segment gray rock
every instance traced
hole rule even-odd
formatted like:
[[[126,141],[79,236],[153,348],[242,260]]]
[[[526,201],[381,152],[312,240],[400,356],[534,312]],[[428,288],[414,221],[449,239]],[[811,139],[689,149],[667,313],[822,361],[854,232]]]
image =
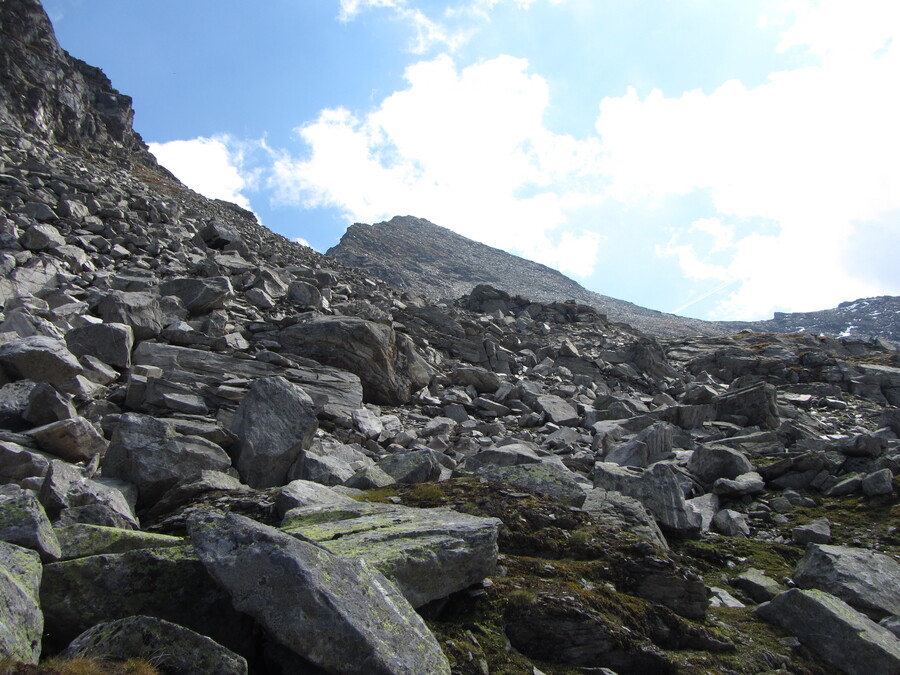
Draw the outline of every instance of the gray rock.
[[[803,589],[816,588],[836,596],[876,621],[890,615],[900,614],[900,564],[890,557],[871,550],[838,546],[810,544],[794,570],[794,582]]]
[[[367,408],[360,408],[352,412],[352,417],[354,424],[358,431],[368,438],[373,439],[377,439],[384,430],[384,426],[380,416]]]
[[[275,502],[276,512],[282,517],[289,511],[293,509],[310,506],[333,505],[341,505],[356,502],[352,498],[339,493],[324,485],[310,481],[297,479],[292,481],[283,487],[279,492]]]
[[[593,521],[601,525],[613,527],[627,531],[658,546],[663,550],[668,550],[668,544],[664,536],[653,518],[639,501],[615,491],[609,491],[595,488],[586,490],[586,499],[580,508],[590,514]]]
[[[395,483],[420,483],[438,480],[441,475],[441,466],[436,457],[436,452],[431,450],[415,450],[408,452],[397,452],[379,461],[375,466],[390,476]]]
[[[367,466],[360,469],[343,483],[344,486],[361,490],[366,490],[383,487],[395,483],[395,479],[377,466]]]
[[[308,450],[300,452],[294,464],[289,471],[288,478],[292,480],[298,479],[307,480],[329,486],[340,485],[350,478],[362,467],[371,464],[370,460],[361,452],[349,446],[335,443],[324,443],[315,440]]]
[[[831,665],[850,675],[870,675],[874,673],[894,673],[900,671],[900,644],[894,635],[851,607],[840,599],[818,590],[791,589],[757,608],[755,614],[787,630]]]
[[[733,499],[749,495],[753,495],[763,492],[765,488],[765,483],[761,475],[754,471],[741,474],[733,479],[723,478],[719,478],[714,481],[712,488],[713,493],[722,497]]]
[[[686,504],[683,492],[673,469],[665,463],[658,463],[647,469],[626,469],[614,464],[599,462],[595,464],[594,486],[601,489],[617,491],[639,500],[655,518],[664,531],[669,530],[675,533],[690,535],[698,533],[701,526],[701,517]]]
[[[859,474],[851,473],[823,491],[826,497],[838,497],[845,496],[856,493],[860,489],[863,479]]]
[[[831,529],[829,520],[823,516],[808,523],[797,527],[792,530],[792,541],[797,544],[803,546],[811,543],[818,544],[828,544],[831,540]]]
[[[57,248],[66,244],[65,238],[60,233],[58,229],[49,224],[37,223],[27,228],[21,237],[20,242],[24,248],[33,251],[42,251]]]
[[[189,502],[197,496],[204,493],[213,491],[232,492],[250,491],[239,479],[220,471],[208,470],[201,470],[198,474],[184,478],[167,490],[160,498],[148,511],[148,515],[153,516],[170,512]]]
[[[27,663],[37,663],[41,653],[41,638],[44,626],[44,620],[39,600],[39,592],[42,576],[41,562],[37,553],[15,545],[0,541],[0,623],[0,658],[7,657]]]
[[[124,528],[138,528],[138,522],[131,505],[123,492],[115,487],[94,480],[86,479],[76,467],[59,460],[53,460],[42,484],[38,498],[50,518],[58,524],[61,518],[73,522],[82,522]]]
[[[176,435],[169,425],[152,417],[133,413],[126,413],[120,417],[102,465],[105,476],[127,480],[137,485],[139,492],[139,504],[149,506],[178,481],[192,476],[205,469],[225,472],[231,465],[229,457],[221,447],[200,437]]]
[[[133,658],[150,661],[157,668],[165,672],[192,673],[199,675],[246,675],[248,671],[246,660],[207,637],[179,625],[157,618],[145,616],[132,616],[99,624],[89,629],[74,639],[60,656],[65,659],[98,655],[116,661],[126,661]]]
[[[76,418],[77,413],[69,395],[59,392],[52,386],[46,383],[39,383],[30,391],[23,418],[35,426],[41,426],[66,419]]]
[[[889,468],[885,468],[865,476],[862,480],[861,486],[863,494],[870,497],[872,496],[887,495],[893,493],[893,473]]]
[[[447,509],[418,509],[401,506],[364,502],[356,502],[333,506],[314,506],[290,510],[281,524],[289,534],[301,535],[326,547],[335,554],[362,558],[394,582],[409,601],[417,607],[465,588],[494,573],[497,555],[497,535],[500,522],[496,519],[472,516]]]
[[[710,485],[720,478],[734,479],[739,475],[754,471],[752,463],[739,451],[723,446],[704,446],[700,445],[693,452],[687,466],[688,470],[704,484]]]
[[[882,619],[879,623],[882,627],[886,628],[900,640],[900,616],[895,615]]]
[[[103,456],[107,449],[108,443],[88,420],[82,417],[76,417],[62,420],[29,430],[26,434],[33,438],[41,450],[70,462],[89,460],[95,456]]]
[[[0,389],[0,428],[16,431],[21,431],[30,427],[33,423],[29,424],[29,420],[25,417],[31,393],[40,385],[29,380],[20,380],[4,384]]]
[[[732,421],[741,420],[744,426],[759,426],[765,429],[777,429],[780,423],[776,401],[776,390],[774,386],[761,382],[747,387],[742,388],[717,396],[714,402],[716,419],[724,419]]]
[[[97,358],[108,365],[123,369],[131,366],[131,354],[134,344],[134,332],[130,325],[118,323],[103,323],[101,324],[90,324],[69,330],[66,334],[66,343],[70,351],[77,356],[91,355]]]
[[[587,496],[575,478],[573,473],[556,463],[542,462],[534,464],[524,464],[508,466],[483,465],[475,470],[475,475],[486,479],[491,482],[510,485],[540,494],[546,495],[566,505],[577,507],[581,507]]]
[[[541,395],[536,398],[535,407],[536,410],[545,414],[548,421],[561,426],[577,426],[580,422],[580,417],[577,412],[567,400],[555,395]]]
[[[287,295],[287,299],[290,303],[306,309],[314,309],[321,310],[323,307],[323,299],[321,293],[318,288],[308,283],[300,281],[294,281],[289,284]]]
[[[333,555],[324,549],[235,514],[209,513],[191,520],[189,526],[191,537],[200,559],[217,582],[229,592],[236,609],[252,616],[282,645],[327,670],[354,675],[388,675],[430,673],[450,675],[450,667],[432,634],[392,583],[362,561]]]
[[[767,602],[786,590],[782,585],[769,577],[763,571],[753,568],[749,568],[735,577],[731,582],[734,587],[739,589],[744,592],[757,603]]]
[[[492,393],[497,391],[500,386],[501,382],[500,378],[494,373],[486,369],[475,366],[458,365],[453,371],[452,376],[454,382],[463,386],[472,386],[479,394]]]
[[[314,403],[304,390],[281,377],[277,376],[256,380],[236,411],[231,426],[231,431],[238,437],[238,441],[232,450],[236,467],[243,481],[254,488],[262,488],[285,485],[288,481],[288,471],[301,451],[309,448],[318,427]]]
[[[750,536],[750,530],[748,520],[746,515],[730,509],[722,509],[716,513],[712,520],[712,527],[720,533],[728,536],[745,538]]]
[[[0,486],[0,540],[37,551],[45,563],[58,559],[61,554],[60,545],[44,509],[33,493],[13,485]]]
[[[250,652],[249,621],[233,608],[231,599],[211,578],[196,556],[192,547],[183,545],[163,548],[144,548],[118,553],[105,554],[52,563],[45,566],[40,595],[45,617],[47,640],[53,648],[62,650],[77,636],[97,624],[134,615],[154,616],[200,632],[241,655]]]
[[[150,339],[160,334],[163,326],[163,317],[158,297],[155,293],[145,292],[110,291],[97,302],[94,308],[105,323],[116,323],[128,325],[132,328],[135,340],[141,341]]]
[[[18,482],[28,477],[40,477],[46,475],[50,465],[51,457],[32,449],[8,442],[0,442],[0,483]]]
[[[374,403],[393,405],[407,402],[413,393],[428,384],[430,377],[429,367],[416,350],[411,340],[402,334],[396,334],[391,327],[354,317],[336,316],[316,318],[312,321],[287,327],[279,333],[279,341],[287,352],[314,359],[325,364],[345,369],[359,376],[366,399]]]
[[[471,472],[485,466],[510,466],[526,464],[535,464],[541,462],[540,456],[529,446],[523,443],[513,443],[499,447],[494,446],[483,449],[477,453],[466,458],[459,468],[460,472],[466,471]]]
[[[0,365],[11,379],[28,379],[37,382],[46,382],[56,386],[65,385],[68,380],[84,371],[75,356],[66,348],[64,341],[38,335],[15,339],[0,346]]]
[[[709,493],[686,500],[686,505],[701,517],[701,530],[706,533],[711,529],[713,519],[720,507],[720,496],[714,493]]]
[[[152,533],[135,530],[80,523],[55,528],[61,551],[60,559],[65,560],[151,548],[168,548],[184,545],[184,540],[180,537]]]
[[[161,296],[174,296],[180,299],[188,311],[193,315],[206,314],[213,310],[225,307],[234,294],[230,280],[225,276],[200,278],[180,277],[160,283],[159,290]]]

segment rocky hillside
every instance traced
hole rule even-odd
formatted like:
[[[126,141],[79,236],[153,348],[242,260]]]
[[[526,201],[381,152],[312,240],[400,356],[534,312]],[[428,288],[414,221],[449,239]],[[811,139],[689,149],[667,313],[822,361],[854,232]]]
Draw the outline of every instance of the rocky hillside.
[[[708,335],[724,334],[726,329],[709,322],[663,313],[590,291],[556,270],[471,240],[421,218],[397,216],[389,221],[372,225],[356,224],[349,227],[338,244],[327,251],[326,255],[383,280],[397,288],[434,299],[457,298],[469,292],[478,284],[487,284],[514,295],[519,294],[540,301],[572,300],[595,307],[614,321],[628,324],[640,330],[657,336]]]
[[[760,332],[772,332],[785,333],[802,332],[844,337],[881,338],[888,340],[895,344],[900,344],[900,296],[879,296],[844,302],[835,308],[811,312],[793,313],[775,313],[772,320],[753,322],[730,322],[720,324],[733,332],[748,329]]]
[[[0,673],[60,673],[66,660],[88,654],[104,661],[106,672],[139,672],[132,658],[148,659],[161,674],[346,674],[807,673],[900,672],[900,480],[900,356],[885,343],[757,333],[661,340],[612,322],[585,303],[524,298],[481,284],[452,302],[432,302],[272,234],[241,209],[195,195],[154,163],[133,130],[114,126],[131,110],[101,75],[63,53],[37,0],[0,2],[0,268]]]

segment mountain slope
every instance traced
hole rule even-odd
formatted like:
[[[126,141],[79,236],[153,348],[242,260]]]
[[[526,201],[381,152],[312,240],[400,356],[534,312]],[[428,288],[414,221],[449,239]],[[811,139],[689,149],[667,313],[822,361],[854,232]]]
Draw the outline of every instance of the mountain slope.
[[[687,335],[721,335],[726,329],[713,323],[663,313],[590,291],[556,270],[471,240],[421,218],[398,216],[389,221],[373,225],[357,224],[350,226],[338,244],[327,251],[326,255],[381,279],[400,289],[434,298],[458,298],[482,283],[540,301],[574,300],[595,307],[614,321],[626,323],[652,335],[673,337]]]

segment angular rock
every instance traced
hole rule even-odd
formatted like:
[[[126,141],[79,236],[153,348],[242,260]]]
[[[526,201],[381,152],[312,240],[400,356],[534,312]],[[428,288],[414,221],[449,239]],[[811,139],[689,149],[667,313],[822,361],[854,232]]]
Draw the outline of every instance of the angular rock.
[[[548,421],[561,426],[577,426],[580,422],[580,417],[577,412],[567,400],[555,395],[541,395],[536,398],[535,406],[536,410],[545,414]]]
[[[361,490],[365,490],[383,487],[394,484],[395,479],[377,466],[367,466],[360,469],[343,483],[344,486]]]
[[[88,656],[101,655],[106,659],[117,661],[126,661],[133,658],[149,661],[157,668],[165,672],[192,673],[199,675],[246,675],[248,671],[246,660],[207,637],[184,627],[161,619],[145,616],[132,616],[99,624],[89,629],[74,639],[60,656],[66,659]]]
[[[75,356],[67,348],[63,341],[39,335],[29,337],[18,338],[0,346],[0,365],[11,379],[28,379],[37,382],[46,382],[56,386],[64,385],[68,380],[84,371]]]
[[[450,667],[437,642],[422,620],[390,582],[363,562],[333,555],[324,549],[235,514],[209,513],[191,520],[189,526],[195,549],[209,572],[230,595],[236,608],[252,616],[282,645],[327,670],[354,675],[389,675],[429,673],[450,675]]]
[[[192,476],[205,469],[225,472],[231,465],[230,459],[221,447],[200,437],[176,435],[168,425],[152,417],[133,413],[126,413],[120,417],[103,462],[104,475],[129,481],[137,485],[139,492],[139,505],[151,505],[168,489],[180,480]]]
[[[27,405],[22,416],[34,426],[43,426],[50,423],[77,417],[77,413],[69,395],[61,393],[52,386],[46,383],[39,383],[29,392]]]
[[[815,544],[810,544],[794,570],[794,581],[801,589],[815,588],[829,593],[843,600],[875,621],[890,615],[900,614],[900,564],[891,557],[867,549]]]
[[[360,408],[352,412],[352,419],[358,431],[368,438],[375,439],[384,431],[383,423],[378,415],[367,408]]]
[[[10,442],[0,442],[0,483],[17,482],[30,477],[38,477],[46,475],[50,465],[51,458],[37,451]]]
[[[70,351],[76,356],[91,355],[111,366],[122,369],[130,367],[131,363],[131,354],[134,344],[134,332],[130,325],[118,323],[102,323],[100,324],[90,324],[69,330],[66,334],[66,343]]]
[[[769,577],[762,571],[754,568],[750,568],[745,571],[737,575],[731,582],[734,587],[743,591],[757,603],[767,602],[786,590],[782,585]]]
[[[774,386],[761,382],[717,396],[715,400],[716,419],[724,419],[741,420],[744,426],[759,426],[765,429],[777,429],[780,423],[776,401],[776,390]]]
[[[324,546],[335,554],[362,558],[394,582],[409,601],[417,607],[465,588],[492,574],[496,564],[499,520],[459,513],[448,509],[419,509],[395,505],[361,502],[330,506],[312,506],[288,511],[281,525],[289,534],[298,534]]]
[[[704,446],[700,445],[693,452],[687,466],[688,470],[704,484],[711,484],[719,478],[733,479],[742,474],[752,472],[754,468],[750,461],[739,451],[723,446]]]
[[[821,544],[828,544],[831,540],[831,529],[829,520],[824,517],[814,520],[804,525],[798,526],[792,530],[792,541],[797,544],[803,546],[810,543]]]
[[[32,251],[40,251],[57,248],[61,246],[65,245],[66,241],[57,228],[49,224],[37,223],[25,230],[20,240],[21,243],[24,248]]]
[[[300,452],[287,477],[292,480],[299,479],[306,480],[330,486],[339,485],[349,479],[362,467],[372,463],[366,455],[350,446],[333,443],[323,443],[316,440],[307,451]]]
[[[452,376],[454,382],[463,386],[472,386],[479,394],[492,393],[496,392],[500,386],[501,381],[498,375],[484,368],[473,366],[458,365],[453,371]]]
[[[51,520],[58,523],[62,517],[68,522],[80,522],[124,528],[138,528],[138,523],[131,506],[122,491],[98,481],[86,479],[76,467],[59,460],[52,460],[40,490],[39,499]]]
[[[594,471],[594,487],[616,491],[639,500],[655,518],[664,531],[669,530],[675,533],[690,535],[698,533],[701,526],[701,517],[686,504],[683,492],[672,468],[664,463],[658,463],[645,470],[626,469],[614,464],[597,462]]]
[[[230,597],[212,580],[190,546],[138,549],[120,553],[96,555],[46,565],[40,591],[48,641],[53,648],[62,649],[80,634],[99,623],[135,615],[155,616],[200,632],[243,656],[250,652],[250,622],[233,608]]]
[[[733,499],[749,495],[757,494],[763,491],[765,487],[765,483],[760,474],[754,471],[738,475],[735,479],[721,478],[716,479],[712,486],[712,492],[722,497]]]
[[[867,475],[862,481],[861,486],[863,494],[870,497],[873,496],[888,495],[893,492],[893,473],[889,468],[885,468]]]
[[[94,308],[105,323],[115,323],[128,325],[132,328],[134,337],[138,341],[147,340],[157,336],[161,332],[163,325],[163,317],[158,297],[155,293],[145,292],[111,291],[100,299]]]
[[[668,550],[668,544],[655,521],[639,501],[615,491],[608,491],[594,488],[586,490],[586,499],[581,508],[589,514],[594,522],[601,525],[618,528],[632,533],[637,536],[658,546],[663,550]]]
[[[283,348],[290,353],[314,359],[325,364],[348,370],[361,378],[365,398],[374,403],[393,405],[406,403],[413,393],[428,384],[430,377],[429,368],[408,337],[395,333],[391,327],[355,317],[335,316],[317,318],[312,321],[287,327],[279,333],[279,340]]]
[[[528,445],[521,443],[514,443],[506,445],[484,448],[474,455],[467,457],[463,464],[459,467],[460,471],[475,471],[484,466],[510,466],[526,464],[533,464],[541,462],[540,456]]]
[[[709,493],[686,500],[686,505],[701,517],[701,531],[708,532],[712,525],[712,521],[720,506],[720,496],[714,493]]]
[[[37,663],[41,652],[41,638],[44,626],[44,620],[39,600],[39,592],[42,576],[41,562],[37,553],[0,540],[0,659],[6,657],[27,663]]]
[[[29,380],[21,380],[4,384],[0,389],[0,428],[16,431],[23,431],[31,426],[25,415],[28,408],[28,402],[32,392],[40,385]]]
[[[77,462],[89,460],[95,456],[103,456],[107,449],[108,443],[88,420],[82,417],[68,418],[29,430],[26,434],[33,438],[41,450],[70,462]]]
[[[317,287],[302,281],[294,281],[290,283],[287,294],[287,300],[292,304],[297,305],[303,308],[309,308],[321,310],[323,306],[323,299],[321,293]]]
[[[755,611],[756,615],[787,630],[831,665],[850,675],[870,675],[874,673],[894,673],[900,671],[900,643],[892,633],[874,622],[838,598],[818,590],[803,590],[795,588],[779,595],[769,602],[759,606]]]
[[[379,461],[375,466],[390,476],[395,483],[420,483],[438,480],[441,475],[441,465],[435,456],[435,451],[429,450],[416,450],[408,452],[397,452]]]
[[[238,479],[220,471],[202,470],[196,474],[183,479],[168,489],[148,511],[148,515],[153,516],[170,512],[187,503],[200,494],[213,491],[232,492],[249,491],[249,488]]]
[[[232,450],[236,467],[243,481],[254,488],[263,488],[285,485],[288,481],[288,471],[297,458],[300,452],[309,448],[318,427],[314,403],[304,390],[279,376],[255,380],[234,415],[230,430],[239,438]]]
[[[80,523],[54,528],[61,549],[60,560],[66,560],[104,554],[121,553],[134,550],[152,548],[168,548],[185,545],[184,539],[177,537],[134,530]]]
[[[298,479],[290,482],[280,490],[275,502],[276,512],[282,517],[289,511],[293,509],[310,506],[333,505],[341,505],[356,502],[348,496],[339,493],[319,483]]]
[[[58,559],[61,554],[60,545],[43,507],[30,491],[23,490],[15,485],[0,486],[0,540],[37,551],[45,563]]]
[[[567,505],[581,508],[587,496],[574,477],[572,472],[555,463],[541,462],[542,463],[507,466],[484,465],[474,470],[476,475],[495,483],[506,484],[548,496]]]
[[[727,536],[738,537],[750,537],[750,530],[747,516],[731,509],[722,509],[716,513],[712,521],[712,527],[718,532]]]
[[[180,299],[188,311],[194,315],[205,314],[215,309],[223,308],[234,295],[234,291],[230,281],[227,277],[215,277],[199,278],[183,277],[171,279],[160,284],[159,291],[161,296],[174,296]]]

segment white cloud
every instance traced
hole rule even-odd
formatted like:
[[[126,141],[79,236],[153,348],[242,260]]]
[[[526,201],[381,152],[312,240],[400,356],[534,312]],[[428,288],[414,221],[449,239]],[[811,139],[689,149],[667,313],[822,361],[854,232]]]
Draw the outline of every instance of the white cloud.
[[[212,138],[200,137],[189,140],[179,140],[162,143],[149,143],[149,148],[159,162],[190,188],[209,198],[220,199],[232,202],[246,209],[251,209],[249,199],[241,192],[250,187],[246,174],[242,173],[243,154],[238,144],[234,144],[226,135]]]
[[[738,81],[728,81],[710,94],[697,90],[672,99],[655,90],[642,100],[632,88],[625,96],[602,100],[596,128],[602,139],[604,171],[612,178],[610,194],[627,203],[707,190],[720,217],[771,222],[775,230],[770,235],[758,232],[740,237],[722,228],[720,219],[697,222],[658,253],[676,257],[685,274],[696,279],[742,282],[718,307],[719,317],[765,317],[777,309],[821,309],[851,298],[888,291],[857,278],[846,269],[843,254],[855,235],[880,215],[900,208],[900,127],[895,123],[900,116],[900,48],[886,38],[900,35],[898,5],[868,2],[860,16],[856,16],[857,4],[823,3],[820,8],[798,5],[798,21],[785,34],[784,47],[803,43],[822,58],[821,65],[772,74],[767,82],[750,90]],[[698,242],[686,240],[701,231],[715,240],[708,255],[700,256]],[[876,21],[876,8],[885,9]]]
[[[376,110],[360,119],[343,109],[324,110],[316,121],[297,130],[310,149],[309,158],[298,160],[285,156],[276,163],[272,181],[281,200],[311,206],[336,206],[344,211],[349,221],[376,222],[400,213],[418,215],[490,245],[508,249],[576,275],[591,274],[602,236],[575,226],[556,231],[573,211],[598,200],[587,184],[596,173],[596,144],[553,133],[544,128],[542,119],[549,97],[546,81],[528,73],[526,61],[505,56],[459,70],[448,55],[411,66],[405,74],[409,87],[386,98]]]

